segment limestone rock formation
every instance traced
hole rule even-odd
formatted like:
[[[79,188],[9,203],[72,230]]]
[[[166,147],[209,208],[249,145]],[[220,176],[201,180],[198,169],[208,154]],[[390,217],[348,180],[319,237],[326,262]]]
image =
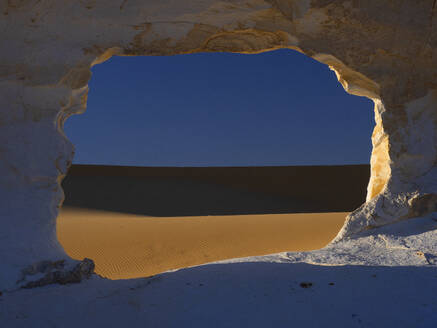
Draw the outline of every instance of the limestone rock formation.
[[[55,226],[57,213],[63,198],[60,182],[72,161],[73,147],[63,133],[63,124],[69,116],[85,110],[91,67],[105,61],[113,55],[166,55],[221,51],[255,53],[282,48],[294,49],[330,66],[337,74],[339,81],[349,93],[371,98],[375,103],[376,126],[372,137],[373,149],[367,202],[349,216],[337,240],[345,238],[356,232],[437,211],[437,55],[437,26],[435,0],[367,0],[189,0],[185,1],[133,0],[12,0],[0,2],[1,51],[0,74],[1,107],[0,112],[0,216],[2,224],[0,232],[0,256],[2,263],[0,274],[0,290],[14,288],[23,268],[40,261],[55,261],[68,258],[56,239]]]
[[[69,269],[64,260],[53,262],[48,261],[38,262],[26,268],[22,272],[22,278],[18,283],[24,288],[30,289],[31,288],[40,287],[53,284],[60,284],[62,285],[74,283],[78,283],[85,279],[89,279],[94,272],[95,265],[92,260],[86,258],[82,261],[81,261]],[[29,278],[33,278],[37,275],[37,279],[27,279]]]

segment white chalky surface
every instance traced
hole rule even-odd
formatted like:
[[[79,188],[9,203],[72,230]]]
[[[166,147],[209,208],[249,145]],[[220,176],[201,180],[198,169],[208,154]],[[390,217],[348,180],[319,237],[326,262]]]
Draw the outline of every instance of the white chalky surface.
[[[300,253],[286,253],[221,262],[165,273],[152,277],[141,279],[111,281],[95,277],[79,284],[63,286],[56,285],[4,293],[0,298],[0,321],[3,327],[249,327],[436,327],[437,320],[437,213],[433,216],[406,221],[375,230],[373,234],[367,236],[363,235],[328,247],[319,251]],[[305,289],[301,283],[313,284]]]

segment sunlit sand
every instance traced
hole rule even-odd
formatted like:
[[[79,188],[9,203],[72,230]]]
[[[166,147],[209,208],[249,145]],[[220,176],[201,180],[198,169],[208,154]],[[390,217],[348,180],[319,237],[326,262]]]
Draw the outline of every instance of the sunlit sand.
[[[322,248],[333,239],[341,227],[348,213],[324,213],[210,216],[184,217],[150,217],[105,211],[66,207],[62,209],[58,222],[58,238],[68,254],[73,258],[80,259],[87,257],[93,259],[96,264],[96,273],[112,279],[123,279],[149,276],[166,271],[231,258],[268,254],[286,251],[304,251]]]

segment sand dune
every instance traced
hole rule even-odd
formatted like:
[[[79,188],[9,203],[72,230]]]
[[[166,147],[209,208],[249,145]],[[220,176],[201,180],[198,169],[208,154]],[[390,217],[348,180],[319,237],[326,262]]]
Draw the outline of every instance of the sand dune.
[[[318,166],[248,167],[133,167],[90,165],[73,165],[63,183],[66,196],[65,205],[75,207],[160,217],[181,216],[300,213],[345,212],[353,211],[365,201],[367,184],[369,180],[370,165]]]
[[[197,217],[147,217],[129,214],[87,209],[64,207],[58,219],[58,237],[68,254],[74,258],[81,259],[85,257],[92,258],[96,264],[96,272],[101,275],[113,279],[144,277],[170,270],[231,258],[274,253],[285,251],[297,251],[317,249],[326,245],[337,233],[344,221],[346,213],[286,214],[209,216]]]
[[[301,251],[321,248],[331,241],[340,229],[348,212],[360,205],[364,200],[369,171],[369,165],[337,166],[277,167],[132,167],[86,165],[73,165],[63,183],[66,199],[58,221],[58,235],[68,254],[77,259],[87,257],[95,260],[97,273],[113,279],[150,276],[161,272],[225,259],[268,254],[285,251]]]

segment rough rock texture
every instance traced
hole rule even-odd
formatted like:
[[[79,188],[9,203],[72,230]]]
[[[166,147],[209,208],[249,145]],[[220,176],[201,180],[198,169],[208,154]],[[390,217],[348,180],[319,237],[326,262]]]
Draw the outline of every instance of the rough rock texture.
[[[337,240],[342,239],[362,230],[437,211],[437,110],[437,55],[437,26],[434,0],[399,1],[379,0],[227,0],[148,1],[132,0],[12,0],[0,2],[1,51],[0,56],[0,89],[1,94],[0,125],[0,215],[2,222],[0,233],[0,256],[2,263],[0,274],[0,289],[13,288],[22,269],[35,262],[68,258],[56,239],[55,219],[63,197],[59,183],[70,165],[73,155],[73,147],[63,134],[63,123],[71,115],[85,110],[91,66],[102,62],[114,55],[166,55],[207,51],[223,51],[254,53],[281,48],[292,48],[330,66],[337,74],[340,82],[348,92],[374,99],[376,125],[373,137],[372,174],[368,189],[368,202],[350,215]]]
[[[66,267],[64,260],[54,262],[46,261],[35,263],[22,271],[23,277],[17,284],[21,284],[21,288],[26,288],[26,289],[44,286],[54,284],[59,284],[63,285],[73,283],[78,283],[85,279],[89,279],[94,273],[95,263],[91,260],[86,258],[83,260],[76,264],[71,268]],[[29,280],[29,276],[37,279]]]

